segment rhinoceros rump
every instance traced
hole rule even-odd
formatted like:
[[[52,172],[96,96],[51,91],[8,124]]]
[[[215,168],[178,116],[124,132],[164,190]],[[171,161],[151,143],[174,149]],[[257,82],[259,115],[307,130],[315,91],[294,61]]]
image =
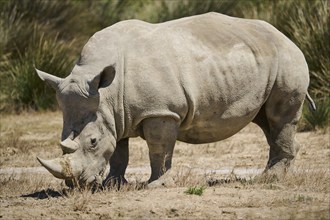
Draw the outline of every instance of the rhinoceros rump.
[[[113,179],[125,181],[124,176],[128,161],[128,138],[139,136],[145,139],[148,145],[152,173],[149,182],[156,180],[171,167],[173,150],[176,140],[195,144],[219,141],[232,136],[252,121],[260,126],[264,132],[270,147],[269,160],[265,170],[285,170],[291,164],[300,147],[294,138],[296,125],[301,115],[302,105],[306,96],[313,107],[314,104],[307,92],[309,81],[308,67],[301,51],[290,40],[268,23],[261,21],[235,18],[215,13],[209,13],[158,24],[152,24],[136,20],[123,21],[97,32],[83,48],[80,58],[69,76],[62,79],[37,70],[39,76],[56,90],[57,99],[63,114],[62,148],[64,156],[50,161],[39,159],[40,163],[44,166],[56,177],[68,180],[75,179],[81,184],[88,184],[100,179],[106,165],[110,162],[110,173],[107,179]]]

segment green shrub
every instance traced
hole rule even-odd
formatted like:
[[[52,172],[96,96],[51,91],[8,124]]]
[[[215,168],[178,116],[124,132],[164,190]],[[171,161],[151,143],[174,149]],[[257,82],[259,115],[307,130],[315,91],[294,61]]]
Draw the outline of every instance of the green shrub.
[[[235,7],[239,2],[239,0],[192,0],[194,1],[188,0],[181,0],[173,1],[163,0],[157,2],[153,4],[153,7],[150,7],[147,16],[142,16],[149,21],[152,22],[158,23],[189,16],[205,13],[213,11],[214,12],[218,12],[231,15]]]
[[[40,37],[35,35],[31,43],[21,55],[19,52],[19,58],[8,60],[2,64],[3,75],[1,89],[3,93],[1,98],[5,101],[0,108],[5,109],[14,110],[19,111],[23,109],[32,108],[38,110],[38,109],[55,108],[55,94],[44,82],[40,80],[35,71],[35,67],[42,70],[62,77],[68,74],[74,63],[74,59],[68,57],[70,47],[62,42],[59,41],[56,36],[52,39],[48,39],[41,35]]]
[[[55,104],[54,92],[49,90],[37,76],[35,71],[34,66],[59,76],[67,75],[70,68],[74,62],[72,54],[72,48],[73,37],[65,39],[59,37],[60,28],[62,30],[61,35],[65,36],[65,28],[63,24],[66,21],[70,22],[70,19],[74,17],[75,11],[74,7],[69,7],[69,1],[64,1],[60,3],[58,1],[24,0],[14,0],[10,1],[0,1],[0,29],[5,31],[0,31],[0,47],[1,51],[0,58],[0,71],[1,83],[0,90],[1,94],[0,99],[1,103],[0,107],[0,111],[10,111],[14,110],[19,111],[23,109],[36,109],[54,108]]]
[[[285,30],[282,31],[293,40],[303,52],[307,61],[310,71],[310,76],[311,78],[309,90],[314,97],[317,108],[316,112],[308,110],[303,111],[303,118],[312,129],[320,128],[322,129],[329,126],[329,119],[330,115],[329,113],[330,103],[329,99],[330,89],[330,61],[329,57],[330,51],[330,32],[329,1],[304,1],[300,2],[300,6],[294,4],[291,10],[285,14],[288,18],[287,25],[283,26]]]
[[[254,1],[242,1],[237,9],[236,14],[242,14],[243,17],[261,19],[267,21],[273,25],[288,37],[301,49],[304,54],[310,70],[311,81],[309,90],[314,98],[322,99],[330,94],[330,61],[329,57],[330,51],[330,34],[329,30],[330,26],[329,11],[329,1],[321,0],[309,1],[311,0],[280,0],[276,1],[268,0],[256,0]]]
[[[201,196],[203,193],[205,189],[205,187],[203,186],[193,186],[195,187],[190,187],[184,192],[187,194],[193,195],[197,195]]]
[[[317,107],[316,111],[305,110],[303,116],[305,121],[310,125],[312,129],[320,128],[321,129],[325,128],[330,125],[330,100],[329,98],[325,98],[327,99],[324,99],[316,101],[316,105]]]
[[[288,11],[286,15],[288,21],[287,25],[283,25],[284,30],[283,32],[296,43],[303,52],[306,58],[310,71],[311,79],[310,90],[314,97],[321,99],[327,97],[330,93],[330,61],[329,57],[330,51],[330,29],[329,8],[328,1],[302,1],[301,6],[293,5],[292,9]]]
[[[62,77],[68,74],[73,65],[76,58],[89,37],[97,31],[118,21],[124,16],[132,16],[138,8],[143,6],[142,0],[138,1],[113,1],[109,0],[99,1],[71,1],[67,0],[59,1],[29,0],[12,0],[10,1],[0,1],[0,75],[1,79],[0,92],[0,111],[20,111],[24,109],[41,109],[54,108],[56,101],[54,94],[36,75],[34,67],[58,76]]]

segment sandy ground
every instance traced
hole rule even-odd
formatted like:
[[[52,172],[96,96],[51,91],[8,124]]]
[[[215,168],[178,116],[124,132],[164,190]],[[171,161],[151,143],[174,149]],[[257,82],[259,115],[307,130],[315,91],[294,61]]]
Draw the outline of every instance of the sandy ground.
[[[130,139],[130,160],[127,174],[130,184],[119,190],[111,189],[93,193],[88,190],[70,190],[66,188],[61,180],[57,180],[39,166],[36,157],[53,158],[62,154],[58,144],[62,125],[61,114],[57,112],[27,113],[19,115],[1,115],[0,154],[0,218],[5,219],[170,219],[309,219],[330,219],[330,180],[330,140],[329,129],[321,131],[298,133],[296,138],[302,145],[295,163],[295,170],[282,180],[259,180],[253,177],[264,168],[267,161],[269,147],[264,136],[258,127],[251,124],[234,136],[223,141],[211,144],[193,145],[178,142],[174,152],[172,173],[176,176],[174,185],[160,188],[147,188],[138,190],[134,187],[134,183],[147,180],[150,173],[147,144],[140,138]],[[203,187],[204,191],[201,196],[186,193],[187,189],[194,186]],[[217,184],[211,186],[210,182]]]

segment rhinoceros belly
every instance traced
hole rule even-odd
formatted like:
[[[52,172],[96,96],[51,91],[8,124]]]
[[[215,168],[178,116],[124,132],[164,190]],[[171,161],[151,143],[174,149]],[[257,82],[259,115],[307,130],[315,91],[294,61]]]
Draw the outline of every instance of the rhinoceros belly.
[[[178,140],[188,143],[196,144],[209,143],[218,141],[223,140],[235,134],[243,128],[249,123],[250,123],[258,112],[259,108],[247,113],[246,113],[240,117],[237,115],[231,115],[231,117],[226,116],[225,112],[220,115],[216,113],[218,112],[213,112],[212,116],[203,117],[199,117],[190,123],[190,127],[180,127],[178,135]]]

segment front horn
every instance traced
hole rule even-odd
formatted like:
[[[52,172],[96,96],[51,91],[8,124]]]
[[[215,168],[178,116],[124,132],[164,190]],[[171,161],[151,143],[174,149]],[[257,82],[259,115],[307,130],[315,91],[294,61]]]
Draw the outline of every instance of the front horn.
[[[60,77],[54,76],[52,75],[37,69],[35,69],[37,73],[41,80],[45,81],[48,84],[53,88],[56,90],[58,89],[58,85],[60,84],[63,79],[59,78]]]
[[[41,164],[43,166],[54,176],[57,178],[62,179],[67,179],[72,178],[75,176],[73,174],[71,165],[67,158],[62,157],[51,160],[44,160],[38,157],[37,158],[37,159]]]

